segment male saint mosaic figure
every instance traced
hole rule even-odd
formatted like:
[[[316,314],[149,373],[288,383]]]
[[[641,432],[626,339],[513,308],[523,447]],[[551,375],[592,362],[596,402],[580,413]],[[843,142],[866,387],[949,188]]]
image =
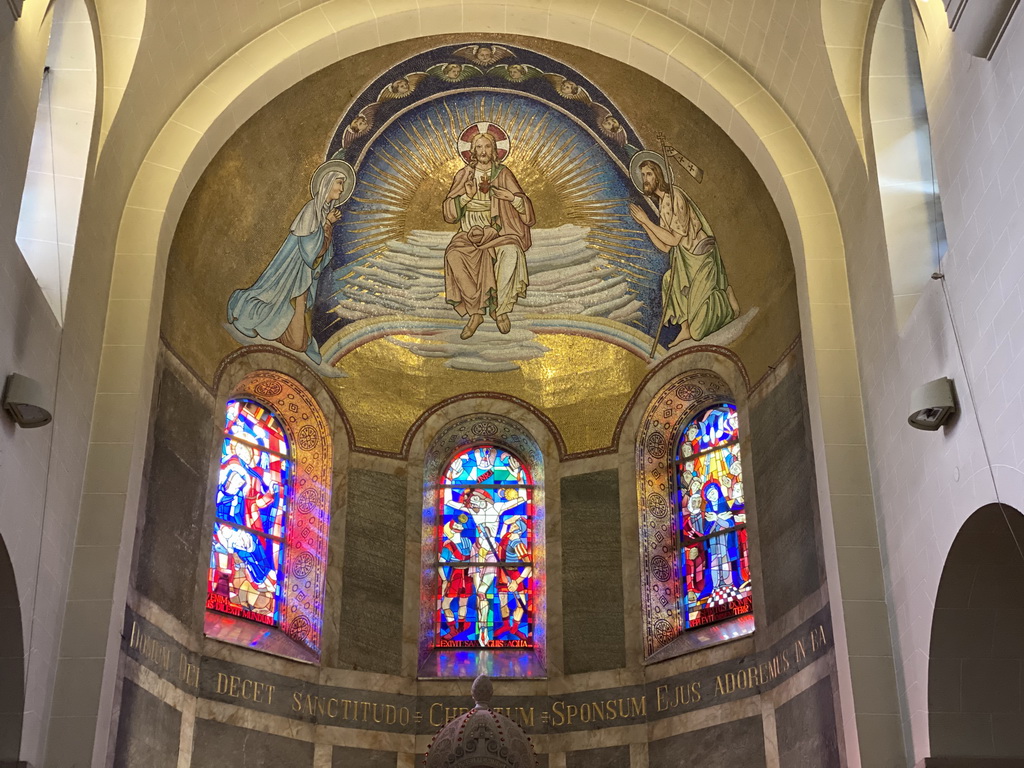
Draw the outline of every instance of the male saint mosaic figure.
[[[533,206],[512,172],[500,162],[498,141],[507,144],[504,132],[492,124],[476,124],[463,133],[463,142],[468,141],[468,150],[463,153],[468,163],[456,173],[442,207],[443,217],[447,223],[460,225],[445,252],[445,281],[446,299],[460,316],[469,318],[460,336],[464,340],[474,336],[489,311],[500,333],[507,334],[511,328],[509,316],[519,298],[525,296],[529,280],[525,253],[531,246],[531,228],[536,222]]]
[[[644,194],[653,198],[658,207],[659,221],[656,225],[641,207],[631,202],[629,211],[657,249],[668,255],[669,267],[662,281],[663,322],[681,326],[669,348],[689,339],[698,341],[720,329],[740,315],[739,306],[734,292],[729,283],[716,239],[707,220],[681,188],[667,181],[662,158],[657,153],[644,151],[636,156],[633,163],[638,167],[638,185]]]

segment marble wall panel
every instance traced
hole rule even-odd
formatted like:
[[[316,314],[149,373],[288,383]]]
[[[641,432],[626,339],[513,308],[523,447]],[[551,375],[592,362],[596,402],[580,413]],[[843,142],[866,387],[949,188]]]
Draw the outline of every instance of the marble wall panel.
[[[137,557],[136,586],[138,590],[187,626],[193,627],[198,619],[195,608],[196,590],[199,586],[193,576],[196,553],[209,546],[207,532],[203,526],[214,416],[208,402],[195,385],[167,364],[161,371],[156,398],[156,416],[146,474],[147,482]]]
[[[775,712],[780,768],[840,768],[840,759],[834,709],[831,679],[825,678],[780,706]]]
[[[397,753],[348,747],[334,746],[332,754],[332,768],[395,768],[397,761]]]
[[[796,366],[761,400],[751,405],[749,416],[751,427],[751,457],[744,457],[745,471],[752,471],[756,496],[756,520],[764,586],[764,613],[758,618],[773,622],[819,588],[823,581],[820,559],[820,541],[816,526],[818,508],[813,455],[811,451],[805,377],[802,366]]]
[[[214,721],[198,719],[195,726],[191,768],[222,768],[228,764],[236,768],[278,768],[283,765],[292,768],[312,768],[314,744]]]
[[[176,768],[178,761],[178,753],[181,722],[181,713],[129,680],[125,679],[122,684],[121,713],[118,724],[118,731],[113,768]]]
[[[565,478],[561,481],[561,497],[564,659],[565,671],[570,674],[625,667],[624,614],[618,476],[612,469]]]
[[[565,754],[565,762],[566,768],[630,768],[630,749],[626,745],[611,747],[576,751]]]
[[[373,471],[355,469],[350,472],[342,585],[339,654],[339,665],[385,673],[399,673],[402,649],[402,613],[404,589],[404,570],[396,564],[395,555],[403,551],[405,537],[406,487],[404,478]]]
[[[761,718],[747,718],[654,741],[649,746],[649,768],[677,768],[687,756],[689,762],[695,758],[702,768],[735,768],[740,765],[749,768],[766,765],[764,738]]]

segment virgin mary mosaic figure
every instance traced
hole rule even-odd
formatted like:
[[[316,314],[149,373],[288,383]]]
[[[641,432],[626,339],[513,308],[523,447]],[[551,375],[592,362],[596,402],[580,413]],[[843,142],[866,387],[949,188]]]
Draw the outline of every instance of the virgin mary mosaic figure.
[[[329,160],[318,167],[311,178],[310,187],[311,198],[298,213],[283,244],[259,277],[249,288],[234,290],[227,303],[227,321],[245,337],[275,341],[292,350],[306,355],[317,365],[322,359],[320,349],[311,331],[312,309],[320,276],[333,257],[333,227],[341,218],[341,207],[351,196],[356,182],[354,169],[342,160]]]

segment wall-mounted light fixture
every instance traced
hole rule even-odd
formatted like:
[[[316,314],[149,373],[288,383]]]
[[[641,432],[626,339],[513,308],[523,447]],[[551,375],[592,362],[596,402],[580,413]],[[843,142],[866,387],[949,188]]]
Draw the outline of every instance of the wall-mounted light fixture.
[[[938,429],[956,413],[955,392],[953,381],[948,378],[944,377],[929,382],[915,389],[911,395],[908,422],[914,428],[923,430],[934,431]]]
[[[46,395],[42,386],[38,381],[16,373],[12,373],[7,377],[2,400],[3,407],[14,421],[22,428],[33,428],[45,426],[52,420],[52,415],[49,409],[49,399]]]

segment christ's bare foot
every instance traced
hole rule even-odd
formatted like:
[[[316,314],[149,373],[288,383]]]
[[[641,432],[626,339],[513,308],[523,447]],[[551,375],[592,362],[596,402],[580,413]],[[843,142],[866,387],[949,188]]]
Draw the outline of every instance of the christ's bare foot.
[[[472,337],[483,322],[483,314],[472,314],[469,320],[460,335],[461,339],[466,340]]]
[[[511,329],[511,323],[507,314],[500,314],[495,319],[498,330],[503,334],[508,334]]]
[[[671,348],[683,342],[691,339],[688,322],[683,322],[681,326],[680,330],[675,339],[668,344],[668,348]]]

